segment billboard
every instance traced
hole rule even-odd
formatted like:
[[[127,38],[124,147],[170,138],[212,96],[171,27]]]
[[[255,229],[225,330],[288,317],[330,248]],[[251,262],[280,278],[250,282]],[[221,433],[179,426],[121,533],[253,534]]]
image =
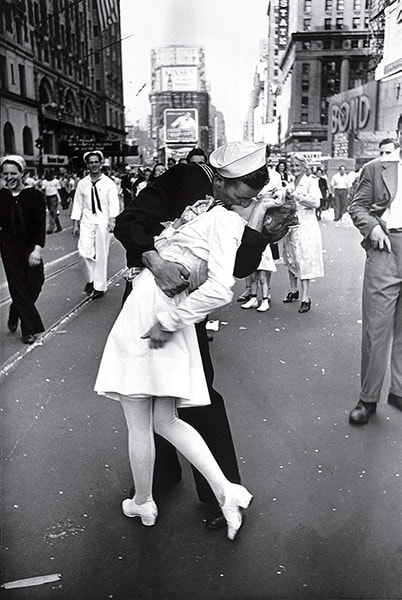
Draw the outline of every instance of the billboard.
[[[161,90],[164,91],[170,90],[175,91],[197,91],[199,87],[198,84],[198,70],[196,66],[174,67],[176,66],[161,67]]]
[[[174,143],[186,143],[190,142],[194,143],[198,143],[198,110],[194,108],[187,108],[183,109],[165,109],[164,114],[165,140],[165,144]]]

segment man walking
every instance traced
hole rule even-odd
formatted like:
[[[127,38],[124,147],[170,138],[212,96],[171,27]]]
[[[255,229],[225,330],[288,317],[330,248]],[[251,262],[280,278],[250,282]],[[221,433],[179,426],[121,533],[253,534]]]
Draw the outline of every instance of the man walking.
[[[86,293],[91,294],[94,299],[102,297],[107,289],[107,264],[111,234],[114,229],[115,219],[119,212],[119,201],[117,188],[112,179],[102,173],[102,167],[104,159],[102,152],[98,151],[85,152],[83,158],[89,170],[89,174],[79,181],[75,192],[72,212],[73,228],[72,232],[75,237],[79,237],[78,246],[79,255],[83,258],[87,282],[85,288]]]
[[[338,221],[342,219],[343,214],[347,211],[350,182],[344,165],[341,165],[337,173],[334,174],[330,182],[331,192],[334,198],[333,202],[334,204],[334,221]]]
[[[363,285],[362,308],[363,312],[361,370],[361,389],[359,402],[349,415],[350,423],[356,425],[366,424],[376,411],[385,375],[391,343],[391,377],[388,403],[402,411],[402,150],[398,148],[364,165],[349,211],[354,223],[364,237],[362,244],[367,253]],[[400,145],[402,145],[402,113],[398,119],[397,132]]]

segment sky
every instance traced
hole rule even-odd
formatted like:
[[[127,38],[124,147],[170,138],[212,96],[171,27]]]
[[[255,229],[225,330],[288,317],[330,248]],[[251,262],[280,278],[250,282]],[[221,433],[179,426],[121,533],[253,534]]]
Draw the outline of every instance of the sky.
[[[120,0],[123,70],[124,99],[126,110],[126,121],[132,123],[150,113],[149,99],[151,74],[150,53],[152,48],[173,45],[204,46],[206,58],[206,78],[210,85],[211,103],[225,115],[227,141],[242,139],[243,124],[253,84],[254,73],[258,63],[260,40],[266,38],[268,0]]]

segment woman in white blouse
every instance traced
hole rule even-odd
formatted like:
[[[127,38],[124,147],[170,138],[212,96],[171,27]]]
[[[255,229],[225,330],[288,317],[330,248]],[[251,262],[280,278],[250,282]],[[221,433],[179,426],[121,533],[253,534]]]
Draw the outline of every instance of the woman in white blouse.
[[[305,156],[300,153],[294,153],[290,159],[290,171],[295,180],[288,184],[286,190],[287,196],[293,199],[296,203],[299,226],[291,230],[283,243],[283,258],[288,269],[290,289],[287,295],[283,300],[284,303],[290,303],[299,298],[298,279],[300,280],[301,294],[300,313],[308,312],[311,308],[310,287],[310,280],[324,276],[321,234],[315,211],[320,205],[321,193],[316,179],[307,175],[308,166]]]

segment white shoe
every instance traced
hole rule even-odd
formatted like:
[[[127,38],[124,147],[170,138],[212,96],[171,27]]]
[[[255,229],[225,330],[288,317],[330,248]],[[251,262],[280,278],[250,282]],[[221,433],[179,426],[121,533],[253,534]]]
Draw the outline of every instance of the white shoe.
[[[258,307],[258,301],[256,297],[252,297],[245,303],[241,305],[241,308],[245,309],[256,308]]]
[[[263,299],[260,305],[257,309],[257,311],[261,312],[265,312],[269,310],[270,308],[269,300],[267,299]]]
[[[226,520],[228,528],[227,532],[227,536],[230,540],[234,540],[243,522],[241,510],[249,507],[253,499],[252,494],[243,486],[236,484],[231,484],[225,496],[224,504],[221,507],[222,512]]]
[[[125,499],[122,503],[122,510],[125,516],[130,517],[134,517],[139,516],[141,519],[143,525],[148,526],[152,526],[155,524],[158,514],[157,506],[153,500],[148,501],[138,506],[134,501],[134,499]]]

